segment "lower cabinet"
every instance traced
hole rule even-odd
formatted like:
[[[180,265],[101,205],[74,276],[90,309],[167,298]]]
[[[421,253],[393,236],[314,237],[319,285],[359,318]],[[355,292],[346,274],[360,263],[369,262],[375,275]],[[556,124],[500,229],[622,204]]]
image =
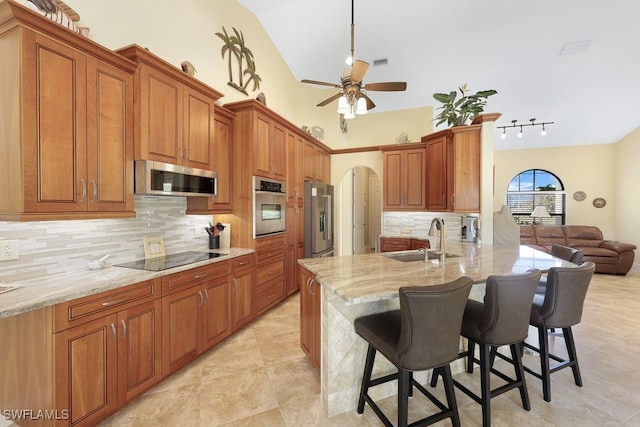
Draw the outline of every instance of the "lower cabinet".
[[[254,267],[254,255],[248,255],[232,261],[232,272],[229,277],[231,300],[231,321],[232,331],[236,331],[253,320],[255,311],[253,307]]]
[[[380,237],[380,252],[388,252],[408,250],[423,249],[430,249],[430,241],[426,239],[406,238],[394,237]]]
[[[78,426],[93,426],[162,379],[161,358],[161,301],[159,297],[159,283],[149,281],[127,287],[120,290],[83,298],[56,306],[54,313],[54,324],[63,329],[54,334],[54,407],[63,410],[68,410],[69,420],[63,420],[63,425]]]
[[[303,351],[305,353],[316,370],[320,373],[320,366],[321,358],[320,354],[321,344],[321,312],[320,285],[315,279],[316,275],[299,265],[300,308],[300,344]]]

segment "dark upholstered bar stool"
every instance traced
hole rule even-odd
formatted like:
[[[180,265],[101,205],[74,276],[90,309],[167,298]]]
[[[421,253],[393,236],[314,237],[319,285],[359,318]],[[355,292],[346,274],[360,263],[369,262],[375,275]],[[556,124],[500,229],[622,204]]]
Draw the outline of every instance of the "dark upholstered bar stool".
[[[585,298],[589,284],[595,271],[595,264],[587,261],[578,267],[572,268],[551,268],[547,276],[547,284],[545,294],[534,296],[530,317],[530,324],[538,329],[539,348],[527,343],[523,345],[540,353],[540,372],[535,372],[525,366],[526,371],[541,379],[543,384],[543,396],[545,401],[551,401],[550,374],[566,367],[572,367],[575,384],[581,387],[583,385],[579,369],[576,349],[571,327],[580,322]],[[549,353],[549,342],[548,331],[553,328],[562,328],[565,343],[569,359],[565,360],[555,355]],[[560,362],[550,368],[550,359]]]
[[[398,427],[408,426],[408,397],[412,395],[414,386],[441,410],[437,413],[410,425],[428,425],[450,417],[454,426],[460,425],[449,363],[456,359],[459,349],[459,340],[463,313],[473,280],[465,276],[454,281],[444,284],[431,286],[401,287],[399,291],[400,310],[373,314],[357,318],[354,323],[356,333],[369,343],[357,410],[359,414],[363,414],[365,402],[369,404],[373,410],[386,426],[392,426],[391,422],[369,395],[369,388],[393,380],[398,379]],[[443,375],[447,406],[413,379],[413,372],[429,369],[437,370]],[[371,379],[375,356],[378,351],[397,367],[397,372],[375,379]]]
[[[530,411],[530,404],[528,396],[521,357],[521,344],[527,336],[528,331],[530,307],[541,275],[540,270],[532,269],[525,273],[499,276],[494,275],[487,278],[484,302],[472,300],[467,301],[462,324],[462,336],[468,339],[468,351],[460,353],[459,357],[467,357],[467,372],[472,373],[474,362],[480,364],[481,396],[477,395],[454,379],[454,385],[482,406],[482,426],[489,427],[491,423],[490,399],[517,387],[520,391],[523,408]],[[493,368],[493,361],[497,352],[497,348],[509,344],[516,378],[514,379]],[[490,387],[490,372],[508,383],[493,390]],[[479,360],[474,357],[475,343],[479,346]],[[433,375],[431,383],[433,387],[437,382],[437,376]]]
[[[570,262],[577,265],[581,265],[584,254],[581,250],[561,245],[555,244],[551,246],[550,254],[554,256]],[[546,277],[542,276],[539,285],[536,291],[537,294],[544,294],[546,285]]]

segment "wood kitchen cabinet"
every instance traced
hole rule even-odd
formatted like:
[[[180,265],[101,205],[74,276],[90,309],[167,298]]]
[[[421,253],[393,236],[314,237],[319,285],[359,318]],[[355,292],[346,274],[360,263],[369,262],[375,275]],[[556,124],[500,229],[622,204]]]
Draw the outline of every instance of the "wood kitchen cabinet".
[[[227,277],[230,271],[229,262],[221,262],[162,277],[163,294],[162,303],[163,375],[168,375],[187,365],[205,351],[231,333],[231,322],[229,306],[231,293]]]
[[[305,257],[304,252],[304,207],[296,203],[289,203],[287,206],[287,221],[286,244],[287,249],[286,256],[286,271],[285,294],[288,296],[299,290],[299,283],[297,271],[297,260]]]
[[[298,269],[299,273],[300,301],[300,346],[316,370],[320,373],[321,325],[321,310],[320,287],[319,283],[315,280],[316,276],[311,272],[300,265]]]
[[[135,77],[137,91],[134,106],[134,114],[136,119],[135,146],[134,155],[136,160],[141,159],[151,160],[208,170],[212,170],[213,165],[214,119],[214,104],[223,94],[192,77],[140,46],[132,45],[116,51],[121,55],[135,62],[138,66]]]
[[[405,238],[397,237],[380,237],[380,252],[388,252],[408,250],[425,249],[430,248],[430,243],[428,239]]]
[[[287,138],[287,160],[286,164],[287,168],[287,185],[286,189],[288,202],[298,204],[302,204],[304,200],[304,173],[303,169],[305,142],[304,138],[295,132],[288,131]]]
[[[4,171],[6,179],[0,180],[0,218],[8,220],[30,220],[84,218],[135,217],[133,210],[133,79],[135,64],[15,3],[2,2],[0,16],[6,19],[2,24],[12,21],[15,25],[4,25],[0,31],[0,53],[3,57],[16,59],[4,63],[3,79],[6,84],[0,90],[0,134],[5,150],[0,162],[0,169]]]
[[[232,272],[229,277],[229,281],[231,288],[231,303],[232,331],[236,331],[254,319],[254,290],[255,270],[254,272],[255,255],[245,255],[245,256],[232,260]]]
[[[231,177],[233,130],[233,120],[234,114],[230,111],[222,107],[215,105],[214,127],[214,131],[212,151],[213,155],[212,168],[217,174],[217,195],[214,197],[187,197],[187,214],[205,214],[232,213],[233,209],[232,196],[232,181]]]
[[[325,151],[314,142],[307,140],[304,147],[304,159],[303,163],[304,173],[304,180],[313,182],[318,181],[330,183],[330,154]]]
[[[383,150],[383,171],[384,175],[383,188],[383,210],[400,211],[406,210],[411,211],[424,210],[426,206],[425,200],[426,172],[426,153],[424,144],[419,143],[390,148],[386,146]]]
[[[255,288],[256,296],[256,309],[258,315],[264,312],[285,298],[285,263],[286,245],[285,234],[276,235],[263,237],[256,239],[257,246],[256,253],[256,284]]]
[[[69,420],[64,420],[64,425],[77,426],[92,426],[161,380],[162,376],[161,357],[160,311],[161,307],[159,278],[157,279],[56,305],[54,309],[54,344],[55,378],[54,407],[69,410]]]
[[[427,144],[427,180],[428,184],[427,197],[427,209],[431,211],[480,212],[480,196],[481,124],[455,127],[422,137],[421,140]]]

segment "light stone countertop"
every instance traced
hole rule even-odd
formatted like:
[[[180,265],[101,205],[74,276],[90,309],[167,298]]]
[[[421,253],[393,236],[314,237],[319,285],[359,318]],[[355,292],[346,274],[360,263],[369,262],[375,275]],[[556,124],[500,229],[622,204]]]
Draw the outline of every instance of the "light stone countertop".
[[[254,249],[240,248],[226,248],[213,250],[198,250],[198,252],[208,252],[228,254],[228,256],[215,258],[161,271],[148,271],[109,265],[99,270],[86,270],[69,273],[47,276],[22,282],[8,283],[3,283],[2,286],[17,286],[16,289],[0,294],[0,318],[8,317],[67,301],[152,279],[206,265],[253,253]]]
[[[570,267],[575,265],[526,246],[512,247],[474,244],[448,240],[445,246],[446,252],[461,256],[451,257],[442,262],[438,260],[403,262],[386,257],[382,254],[370,254],[347,256],[302,259],[297,262],[317,275],[316,279],[323,287],[325,291],[331,292],[345,300],[347,305],[383,300],[397,297],[400,286],[415,286],[439,284],[454,280],[462,276],[469,276],[477,283],[484,283],[489,275],[500,274],[522,273],[531,268],[537,268],[544,272],[551,267]],[[393,253],[409,253],[417,251],[401,251]]]

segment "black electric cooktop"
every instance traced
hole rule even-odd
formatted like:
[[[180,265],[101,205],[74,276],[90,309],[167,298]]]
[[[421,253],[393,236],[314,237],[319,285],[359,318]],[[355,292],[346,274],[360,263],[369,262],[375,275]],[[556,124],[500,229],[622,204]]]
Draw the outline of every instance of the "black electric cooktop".
[[[202,261],[228,255],[229,254],[189,251],[180,253],[167,255],[167,256],[148,259],[143,259],[116,265],[114,266],[152,271],[159,271]]]

